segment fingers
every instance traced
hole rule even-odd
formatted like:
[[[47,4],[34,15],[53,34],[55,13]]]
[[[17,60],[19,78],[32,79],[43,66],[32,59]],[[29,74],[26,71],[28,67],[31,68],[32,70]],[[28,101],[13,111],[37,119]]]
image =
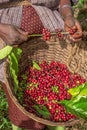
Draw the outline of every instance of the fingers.
[[[11,34],[11,36],[5,34],[1,32],[0,31],[0,36],[3,40],[3,42],[4,40],[7,45],[17,45],[25,41],[27,38],[23,36],[18,33],[19,34]]]
[[[70,37],[70,40],[73,42],[78,42],[82,40],[82,38],[76,39],[75,39],[72,37]]]
[[[81,39],[82,37],[82,32],[80,33],[81,32],[76,32],[73,36],[74,39]]]
[[[28,36],[26,36],[21,34],[19,35],[18,36],[18,40],[16,40],[20,43],[28,40]]]
[[[5,24],[6,25],[2,24],[0,30],[0,37],[9,45],[16,45],[21,43],[27,40],[28,38],[28,32],[26,32],[14,26],[9,25]]]
[[[27,40],[28,38],[28,32],[26,32],[22,30],[17,27],[13,26],[9,26],[10,30],[9,28],[10,32],[8,36],[9,37],[11,42],[12,42],[12,45],[16,45],[21,43]]]
[[[28,37],[28,32],[26,32],[21,29],[17,28],[18,34],[18,35],[20,42],[25,41],[27,41]]]
[[[19,33],[24,35],[28,35],[28,32],[23,31],[22,29],[17,28],[16,28],[18,32],[19,30]]]
[[[75,24],[77,28],[77,31],[73,36],[74,39],[81,39],[82,37],[82,28],[80,24],[77,20],[75,20]]]
[[[77,25],[77,31],[73,36],[74,39],[78,39],[82,38],[82,34],[83,35],[81,27],[79,23]]]
[[[76,42],[80,41],[82,38],[83,33],[82,32],[82,28],[79,22],[77,22],[79,21],[75,19],[75,25],[71,27],[65,26],[65,30],[69,32],[70,34],[70,40]]]
[[[11,40],[13,45],[17,45],[27,40],[28,38],[28,32],[26,32],[16,27],[15,27],[13,32],[14,33],[10,34],[10,40]]]
[[[7,46],[7,44],[11,44],[6,35],[5,34],[0,32],[0,36],[5,43]]]

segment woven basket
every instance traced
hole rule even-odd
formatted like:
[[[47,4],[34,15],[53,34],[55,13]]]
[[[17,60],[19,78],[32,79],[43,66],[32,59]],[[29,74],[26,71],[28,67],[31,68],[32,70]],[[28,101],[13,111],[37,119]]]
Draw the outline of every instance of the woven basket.
[[[67,43],[64,41],[59,42],[58,39],[52,39],[49,41],[47,41],[47,42],[40,38],[35,38],[31,39],[27,42],[24,43],[19,46],[23,51],[19,66],[20,72],[20,74],[23,73],[26,67],[31,65],[31,61],[34,60],[38,62],[45,60],[49,62],[53,60],[55,61],[59,61],[62,63],[66,64],[69,69],[72,73],[77,73],[84,77],[86,80],[87,76],[87,46],[85,42],[83,41],[82,41],[78,43]],[[33,114],[26,111],[19,103],[14,94],[13,85],[9,72],[9,62],[7,61],[5,65],[5,74],[4,76],[5,80],[5,84],[3,84],[5,91],[7,95],[9,107],[9,114],[10,120],[16,125],[25,128],[29,128],[32,130],[38,130],[43,128],[45,126],[43,125],[58,126],[58,125],[65,126],[69,126],[73,125],[77,123],[78,124],[83,119],[78,119],[72,120],[65,122],[54,122],[40,118]]]

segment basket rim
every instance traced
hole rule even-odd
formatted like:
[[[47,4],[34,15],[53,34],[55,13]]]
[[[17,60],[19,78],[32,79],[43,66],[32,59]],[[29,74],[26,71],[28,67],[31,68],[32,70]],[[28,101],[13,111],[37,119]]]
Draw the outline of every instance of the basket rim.
[[[3,83],[1,84],[6,86],[4,87],[6,87],[10,97],[16,106],[17,107],[18,107],[21,112],[26,116],[29,118],[33,119],[35,121],[45,125],[56,126],[60,125],[63,126],[70,126],[76,124],[77,124],[83,120],[83,119],[80,118],[79,120],[79,118],[70,120],[65,122],[55,122],[45,119],[41,118],[36,115],[29,112],[20,104],[18,100],[14,95],[11,90],[12,84],[10,87],[10,84],[7,78],[8,74],[7,73],[6,74],[7,70],[8,61],[6,61],[4,67],[5,65],[4,70],[4,75],[5,83],[0,82]]]

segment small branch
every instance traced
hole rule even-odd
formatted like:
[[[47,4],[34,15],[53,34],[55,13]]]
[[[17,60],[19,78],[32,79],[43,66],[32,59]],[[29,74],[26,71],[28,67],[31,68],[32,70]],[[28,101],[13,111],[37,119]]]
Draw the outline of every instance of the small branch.
[[[32,35],[28,35],[28,37],[42,37],[44,35],[42,34],[30,34]],[[71,33],[67,32],[59,32],[64,35],[69,35]],[[55,32],[50,34],[52,35],[51,36],[58,34]],[[87,32],[83,32],[83,35],[87,35]],[[77,33],[79,33],[78,31]]]
[[[32,35],[28,35],[28,37],[42,37],[44,35],[42,34],[30,34]],[[68,35],[70,33],[68,32],[59,32],[64,35]],[[52,35],[51,36],[58,34],[55,32],[50,34]]]
[[[30,34],[32,35],[28,35],[28,37],[41,37],[43,35],[41,34]]]

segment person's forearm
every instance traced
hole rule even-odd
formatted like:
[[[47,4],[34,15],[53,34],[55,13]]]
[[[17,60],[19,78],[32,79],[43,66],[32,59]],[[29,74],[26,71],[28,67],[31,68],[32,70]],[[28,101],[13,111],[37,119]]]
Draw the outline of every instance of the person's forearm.
[[[3,32],[5,33],[5,28],[6,30],[5,25],[6,24],[0,23],[0,24],[0,33],[4,33]]]
[[[71,5],[71,4],[70,0],[60,0],[60,5],[63,6],[64,4],[68,4]]]
[[[64,19],[69,16],[73,17],[73,12],[71,6],[71,1],[69,0],[60,0],[59,4],[60,10],[60,12]]]
[[[1,22],[0,24],[0,31],[1,33],[3,28]]]
[[[3,0],[1,1],[0,2],[0,3],[7,2],[11,0]]]

